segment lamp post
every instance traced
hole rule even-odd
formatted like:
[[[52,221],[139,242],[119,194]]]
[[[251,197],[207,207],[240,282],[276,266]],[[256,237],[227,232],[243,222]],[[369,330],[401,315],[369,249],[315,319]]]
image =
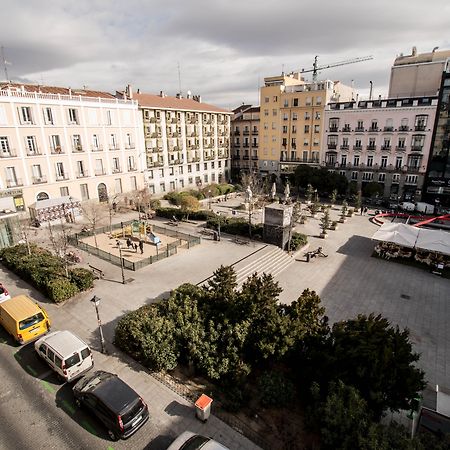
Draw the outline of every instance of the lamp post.
[[[99,330],[101,345],[101,352],[103,353],[107,352],[105,350],[105,342],[102,329],[102,325],[99,313],[98,307],[100,303],[100,298],[94,295],[94,296],[91,300],[95,307],[97,318],[97,319]]]
[[[122,255],[121,243],[118,239],[117,241],[117,246],[119,250],[119,254],[121,266],[122,284],[125,284],[124,265],[124,263]]]
[[[217,211],[216,213],[218,217],[218,241],[220,241],[221,233],[221,216],[220,211]]]
[[[212,199],[211,194],[212,194],[211,190],[208,190],[209,204],[209,209],[211,209]]]

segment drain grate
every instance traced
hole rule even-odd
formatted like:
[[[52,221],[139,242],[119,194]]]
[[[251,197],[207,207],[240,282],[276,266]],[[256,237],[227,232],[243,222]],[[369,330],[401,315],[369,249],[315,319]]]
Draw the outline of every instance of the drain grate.
[[[406,294],[401,294],[400,298],[401,297],[403,299],[407,299],[407,300],[411,299],[411,296]]]

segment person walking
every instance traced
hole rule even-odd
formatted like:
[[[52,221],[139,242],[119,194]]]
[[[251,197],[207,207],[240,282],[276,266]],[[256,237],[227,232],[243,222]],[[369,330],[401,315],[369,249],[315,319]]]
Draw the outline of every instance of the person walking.
[[[128,250],[130,247],[133,248],[133,246],[132,242],[130,238],[127,238],[126,242]]]
[[[142,238],[139,242],[139,248],[141,252],[142,255],[144,251],[144,244]]]
[[[137,253],[138,245],[137,243],[134,243],[133,248],[134,246],[135,253]]]

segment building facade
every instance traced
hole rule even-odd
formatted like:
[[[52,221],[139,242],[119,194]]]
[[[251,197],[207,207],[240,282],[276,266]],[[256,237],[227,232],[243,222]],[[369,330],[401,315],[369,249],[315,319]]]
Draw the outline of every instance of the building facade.
[[[166,96],[163,92],[157,95],[138,93],[133,95],[130,91],[129,95],[138,102],[143,122],[143,134],[145,142],[144,151],[146,158],[146,184],[152,194],[161,195],[169,191],[188,189],[199,187],[213,183],[225,182],[229,179],[230,167],[230,120],[231,112],[208,104],[202,103],[200,97],[196,96],[187,98]]]
[[[136,101],[116,99],[113,95],[103,92],[43,86],[2,83],[0,90],[0,210],[25,210],[34,203],[42,200],[72,197],[78,200],[96,199],[105,201],[114,196],[143,187],[143,164],[138,157],[139,149],[143,149],[142,122]]]
[[[439,102],[437,110],[437,114],[428,166],[428,170],[426,179],[424,196],[427,201],[433,203],[437,206],[442,205],[448,209],[450,206],[450,64],[447,64],[446,70],[442,73],[442,79],[439,94]]]
[[[232,169],[231,173],[232,179],[237,179],[241,172],[251,173],[249,172],[258,172],[259,127],[260,119],[260,108],[249,105],[244,105],[233,110],[233,114],[231,124],[231,159]]]
[[[383,196],[397,199],[416,200],[421,198],[422,190],[431,143],[437,104],[437,97],[416,97],[412,98],[379,99],[375,100],[332,103],[326,106],[322,165],[345,175],[349,181],[356,183],[357,189],[363,191],[367,184],[373,182],[379,183]]]
[[[410,55],[401,55],[395,59],[391,71],[388,98],[401,97],[436,96],[441,84],[442,74],[450,58],[450,50],[437,51],[437,47],[432,51],[427,53],[417,54],[417,50],[414,46]]]
[[[299,164],[309,164],[318,166],[320,162],[321,140],[325,105],[332,101],[350,101],[353,97],[353,92],[351,88],[340,83],[327,80],[310,83],[304,81],[299,72],[291,74],[265,78],[265,84],[260,90],[260,137],[258,157],[259,170],[262,175],[292,173]]]

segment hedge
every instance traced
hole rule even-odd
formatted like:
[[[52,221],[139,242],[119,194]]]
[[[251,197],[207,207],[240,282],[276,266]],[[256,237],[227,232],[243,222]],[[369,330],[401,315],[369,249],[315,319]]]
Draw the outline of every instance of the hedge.
[[[301,233],[295,232],[292,235],[290,245],[290,250],[295,251],[306,245],[308,241],[307,236]]]
[[[3,265],[23,279],[29,282],[48,298],[56,303],[63,301],[82,291],[92,288],[94,279],[91,272],[82,268],[69,269],[69,278],[66,277],[65,264],[63,259],[52,254],[48,251],[33,244],[30,245],[31,255],[29,255],[25,244],[20,244],[13,247],[10,247],[0,250],[0,255]]]
[[[187,214],[178,208],[173,208],[167,207],[169,208],[156,208],[156,215],[160,217],[164,217],[170,219],[174,217],[180,220],[184,219]],[[208,218],[213,217],[214,213],[208,210],[201,210],[189,213],[189,220],[208,220]]]
[[[218,229],[219,221],[220,219],[220,226],[221,232],[230,234],[235,235],[239,235],[249,237],[249,222],[245,219],[241,218],[227,217],[226,218],[222,217],[218,218],[218,217],[214,215],[207,220],[207,227],[213,229]],[[252,238],[257,236],[262,237],[263,235],[263,224],[252,224],[251,228]]]

